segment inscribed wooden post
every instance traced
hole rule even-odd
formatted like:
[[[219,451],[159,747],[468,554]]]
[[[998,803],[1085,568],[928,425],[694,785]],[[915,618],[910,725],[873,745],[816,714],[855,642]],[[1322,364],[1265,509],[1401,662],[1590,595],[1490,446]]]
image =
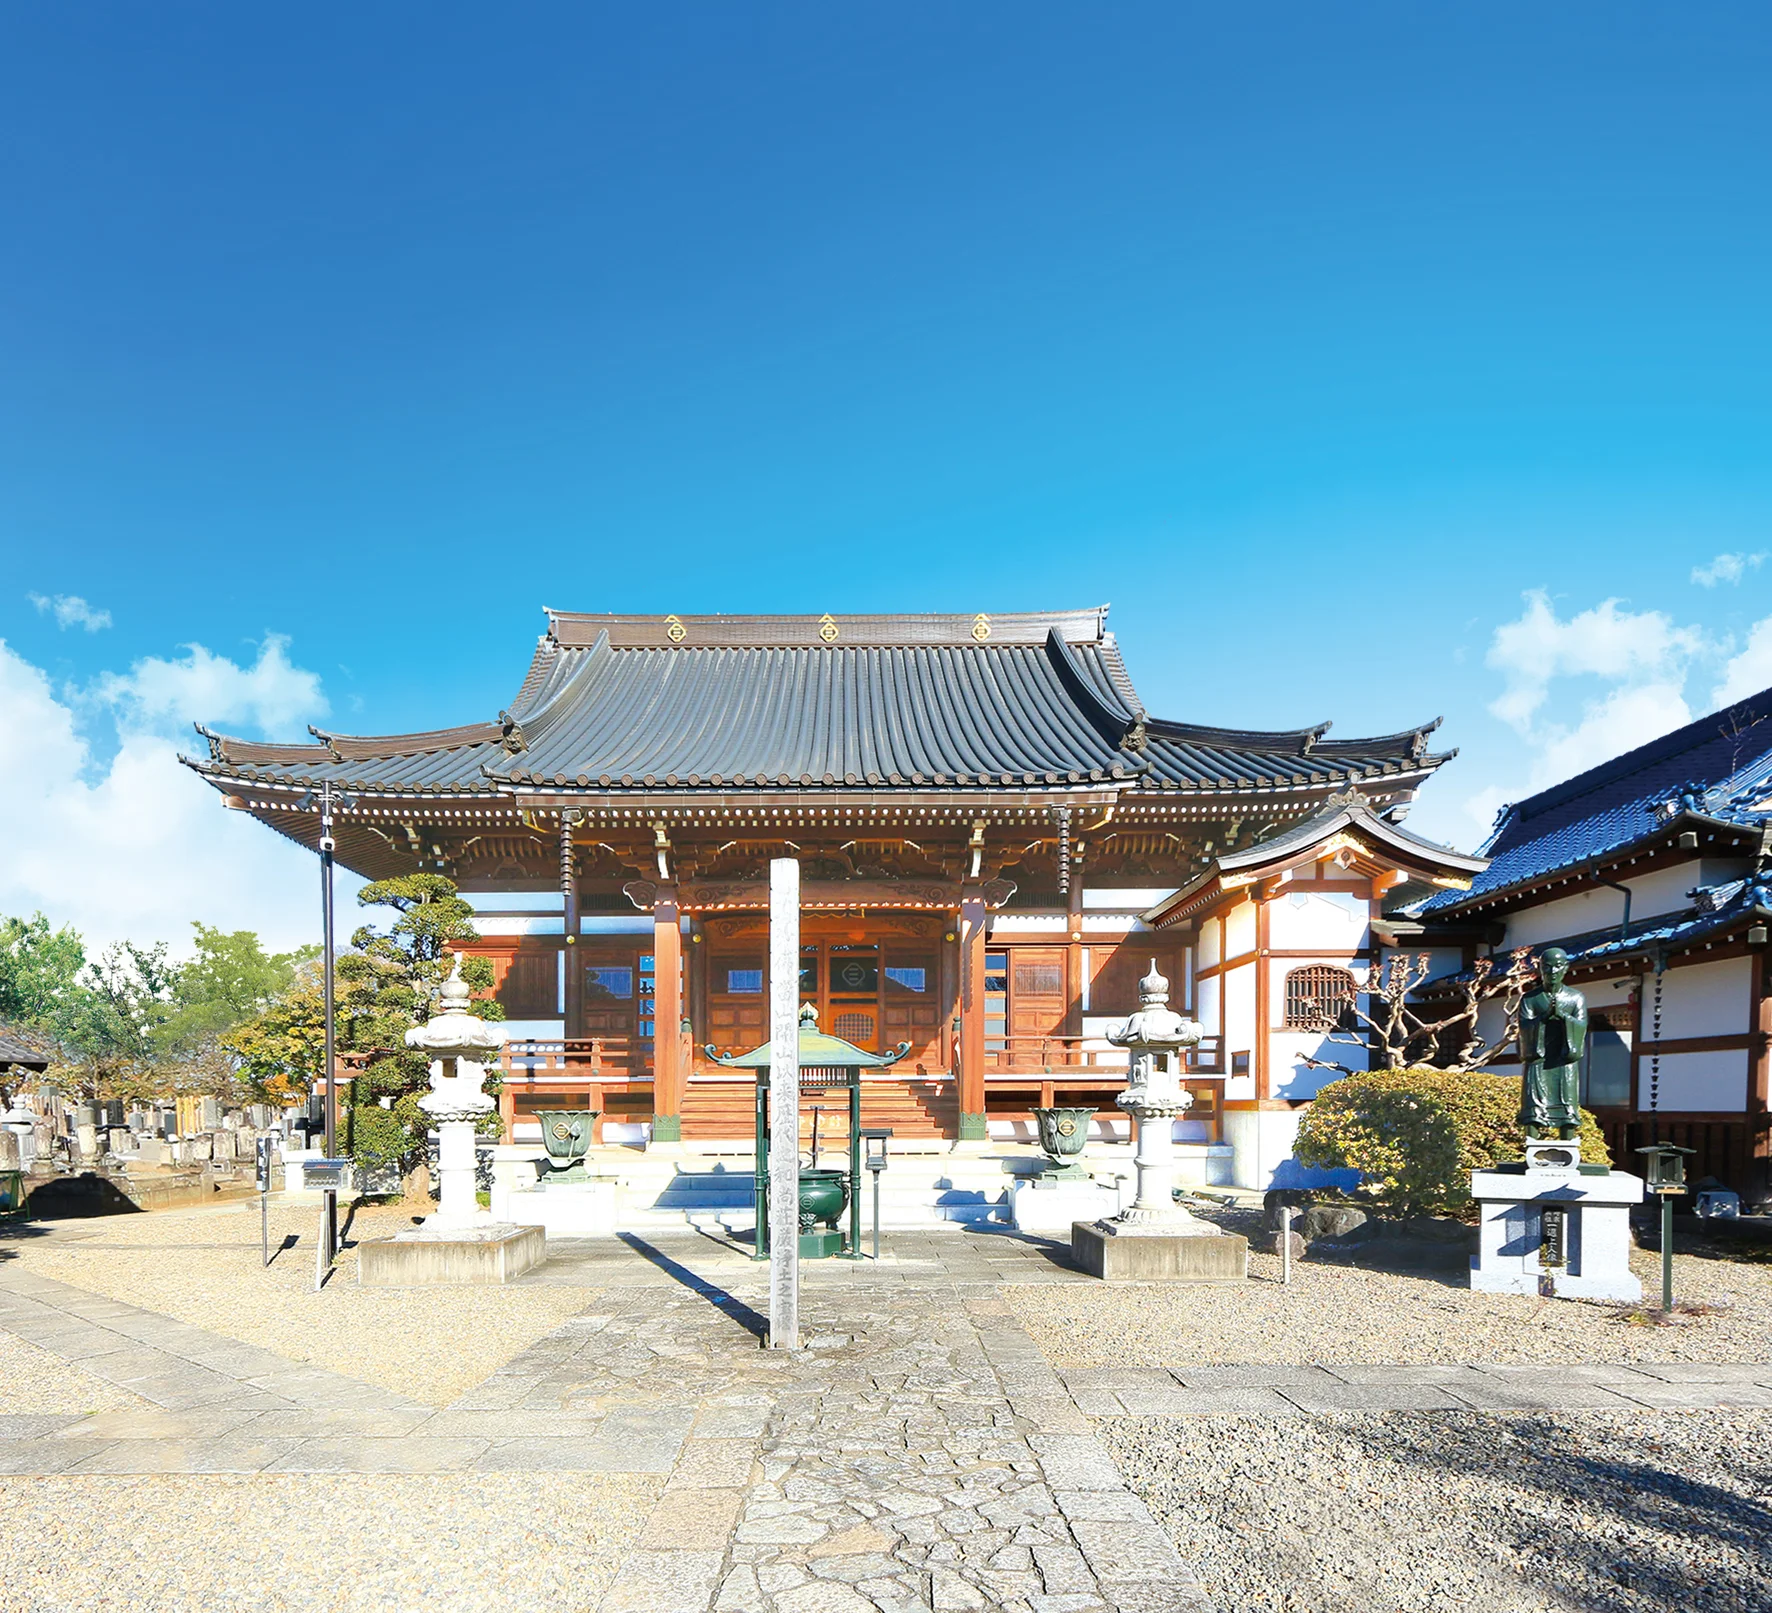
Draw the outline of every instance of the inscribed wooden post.
[[[798,1349],[799,1127],[799,863],[791,858],[770,861],[770,1087],[769,1220],[770,1238],[770,1348]]]

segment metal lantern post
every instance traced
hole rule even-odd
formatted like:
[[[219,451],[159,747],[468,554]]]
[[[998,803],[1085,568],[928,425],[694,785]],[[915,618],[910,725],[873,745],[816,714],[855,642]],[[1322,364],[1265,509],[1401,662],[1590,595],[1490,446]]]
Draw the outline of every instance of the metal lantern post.
[[[1668,1143],[1658,1142],[1635,1150],[1645,1157],[1646,1187],[1661,1198],[1662,1310],[1671,1312],[1674,1302],[1673,1287],[1672,1236],[1673,1199],[1688,1191],[1685,1161],[1695,1150]]]
[[[881,1176],[887,1164],[888,1141],[893,1135],[892,1128],[874,1128],[862,1131],[861,1136],[866,1146],[865,1166],[872,1173],[873,1193],[872,1241],[872,1257],[876,1262],[879,1258],[880,1214],[880,1194]]]

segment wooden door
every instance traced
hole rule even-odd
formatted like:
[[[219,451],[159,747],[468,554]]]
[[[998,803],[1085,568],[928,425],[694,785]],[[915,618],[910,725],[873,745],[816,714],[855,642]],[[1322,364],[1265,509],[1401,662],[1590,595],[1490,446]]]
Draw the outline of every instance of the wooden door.
[[[768,982],[766,953],[756,949],[716,951],[709,959],[707,989],[708,1012],[707,1039],[724,1051],[748,1052],[768,1039]]]
[[[882,989],[885,1034],[881,1051],[907,1041],[912,1045],[901,1067],[911,1069],[920,1063],[929,1066],[940,1064],[939,958],[932,946],[926,950],[892,947],[886,952]]]
[[[1066,950],[1062,947],[1015,947],[1010,953],[1010,1031],[1017,1064],[1040,1058],[1040,1045],[1027,1039],[1057,1036],[1064,1032],[1069,1000],[1065,985]]]

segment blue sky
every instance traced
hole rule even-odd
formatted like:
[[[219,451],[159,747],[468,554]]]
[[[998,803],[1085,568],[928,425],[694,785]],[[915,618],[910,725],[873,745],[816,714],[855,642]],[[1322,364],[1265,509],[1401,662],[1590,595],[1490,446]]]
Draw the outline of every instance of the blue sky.
[[[192,715],[245,732],[408,729],[490,716],[515,688],[544,607],[662,611],[1042,608],[1106,601],[1148,704],[1195,721],[1385,732],[1442,712],[1461,757],[1427,792],[1412,824],[1470,847],[1502,802],[1772,679],[1770,256],[1772,14],[1762,5],[1178,5],[696,6],[9,7],[0,18],[0,757],[36,781],[0,810],[18,857],[0,877],[0,912],[43,906],[94,933],[179,933],[190,916],[296,934],[307,924],[312,866],[256,826],[228,821],[169,758]]]

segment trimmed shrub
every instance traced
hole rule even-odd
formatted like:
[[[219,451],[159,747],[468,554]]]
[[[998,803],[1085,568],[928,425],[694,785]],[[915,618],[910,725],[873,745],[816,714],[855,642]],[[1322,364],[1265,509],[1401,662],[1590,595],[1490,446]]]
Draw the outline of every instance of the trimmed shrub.
[[[1469,1173],[1522,1157],[1524,1138],[1518,1122],[1519,1086],[1517,1077],[1415,1068],[1355,1074],[1332,1082],[1319,1093],[1301,1124],[1294,1155],[1305,1165],[1359,1170],[1365,1178],[1363,1190],[1389,1216],[1464,1214],[1470,1208]],[[1585,1109],[1581,1116],[1580,1146],[1584,1163],[1611,1163],[1598,1123]]]

